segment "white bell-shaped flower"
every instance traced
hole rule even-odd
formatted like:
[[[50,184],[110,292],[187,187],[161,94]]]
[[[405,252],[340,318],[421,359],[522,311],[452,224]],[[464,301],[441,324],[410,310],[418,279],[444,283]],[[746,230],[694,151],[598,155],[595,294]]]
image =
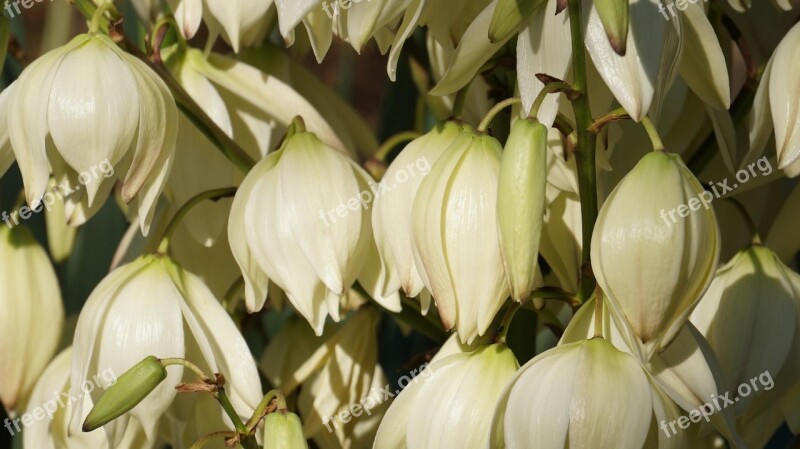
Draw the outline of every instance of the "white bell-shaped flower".
[[[76,225],[82,224],[100,208],[118,179],[122,181],[122,197],[125,202],[137,201],[138,217],[142,230],[147,234],[156,203],[171,168],[177,131],[177,107],[166,85],[146,64],[120,49],[108,36],[97,34],[81,34],[65,45],[47,53],[32,63],[6,91],[8,98],[2,102],[11,113],[7,113],[8,136],[22,174],[28,203],[33,206],[56,201],[51,196],[61,194],[66,202],[66,214],[70,223]],[[57,192],[47,191],[51,168],[58,185],[66,184],[73,193],[60,188]]]
[[[468,343],[485,333],[508,295],[509,288],[507,283],[500,249],[497,220],[497,197],[502,145],[493,137],[465,129],[433,166],[429,175],[424,178],[415,197],[412,212],[412,232],[417,268],[427,289],[432,293],[442,321],[447,329],[456,329],[462,341]]]
[[[328,315],[338,322],[341,301],[359,276],[365,276],[371,267],[367,262],[368,254],[377,253],[371,230],[371,214],[368,209],[374,196],[374,183],[368,174],[353,161],[319,140],[316,135],[304,129],[299,120],[290,131],[281,148],[258,163],[244,180],[233,202],[228,230],[232,250],[245,278],[247,308],[251,311],[260,310],[265,303],[269,279],[284,290],[295,308],[320,335]],[[383,302],[388,309],[400,310],[399,297],[395,296]]]
[[[599,214],[592,241],[592,265],[599,284],[608,297],[609,304],[619,309],[643,344],[648,356],[660,347],[666,346],[678,333],[713,278],[720,251],[720,237],[716,216],[709,204],[713,194],[703,190],[702,186],[677,155],[657,151],[648,154],[628,173],[609,196]]]
[[[20,226],[10,229],[4,225],[0,225],[0,253],[3,257],[0,282],[4,287],[0,295],[0,305],[3,311],[0,317],[0,400],[7,411],[13,414],[23,411],[34,384],[53,356],[61,339],[64,320],[64,311],[57,277],[46,252],[41,248],[27,228]]]
[[[182,33],[186,38],[192,38],[200,28],[201,21],[205,22],[211,32],[216,34],[220,33],[237,53],[244,46],[250,46],[264,37],[268,29],[267,13],[272,5],[272,0],[167,0],[170,6]]]
[[[486,447],[486,437],[490,432],[495,405],[507,382],[520,367],[512,351],[502,344],[493,344],[472,352],[456,353],[433,361],[395,400],[387,412],[374,442],[374,449],[425,449],[434,447],[444,449],[482,449]]]
[[[197,277],[181,268],[165,255],[146,255],[111,272],[92,292],[79,318],[74,338],[71,383],[73,390],[107,368],[120,375],[148,356],[186,358],[209,373],[222,373],[228,380],[228,394],[236,411],[247,419],[261,399],[261,387],[255,363],[244,339],[234,323],[205,284]],[[128,414],[106,425],[105,430],[112,442],[119,441],[131,415],[141,424],[149,442],[153,441],[159,420],[176,398],[175,386],[183,379],[183,367],[170,367],[167,379]],[[79,402],[71,414],[71,430],[78,433],[86,411]],[[92,397],[96,399],[101,393],[97,388]],[[105,380],[102,387],[107,388]]]

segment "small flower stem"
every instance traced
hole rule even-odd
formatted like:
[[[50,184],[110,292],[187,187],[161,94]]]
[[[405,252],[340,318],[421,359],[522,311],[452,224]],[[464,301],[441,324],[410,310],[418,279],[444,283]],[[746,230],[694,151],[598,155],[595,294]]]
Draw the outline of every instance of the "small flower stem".
[[[160,245],[158,249],[158,254],[167,254],[170,239],[176,230],[179,223],[192,208],[204,200],[218,200],[222,198],[231,197],[235,195],[237,187],[230,187],[211,190],[199,193],[184,204],[173,217],[169,223],[165,231]]]
[[[497,114],[505,108],[511,106],[521,103],[521,99],[517,97],[513,97],[502,101],[494,106],[487,114],[483,119],[476,130],[480,133],[485,133],[486,131]]]
[[[218,432],[213,432],[206,435],[201,438],[192,445],[189,449],[201,449],[213,440],[217,438],[232,438],[236,436],[236,432],[230,431],[216,431]]]
[[[207,381],[211,379],[203,370],[196,365],[189,361],[181,358],[165,358],[160,360],[160,362],[165,368],[169,366],[181,366],[190,370],[196,374],[202,381]]]
[[[559,92],[569,87],[566,83],[562,82],[552,82],[546,84],[544,88],[540,92],[535,99],[530,112],[529,117],[533,118],[537,118],[541,106],[548,95],[554,93]]]
[[[604,315],[604,300],[603,291],[598,286],[596,289],[595,305],[594,318],[595,329],[594,338],[605,338],[603,313]]]
[[[509,328],[514,317],[518,311],[522,308],[522,304],[516,302],[512,302],[510,306],[506,311],[503,317],[496,337],[495,338],[495,343],[505,344]]]
[[[466,103],[467,94],[472,83],[471,82],[459,90],[454,99],[453,107],[452,112],[452,117],[459,117],[462,115],[465,103]]]
[[[110,12],[112,16],[112,20],[116,20],[121,16],[112,2],[108,1],[99,5],[92,15],[89,27],[89,33],[94,34],[98,33],[103,28],[107,29],[109,21],[105,17],[106,12]]]
[[[274,399],[276,405],[275,411],[287,410],[287,406],[285,397],[281,391],[276,389],[273,389],[266,394],[256,408],[252,416],[246,424],[246,428],[251,432],[257,427],[259,423],[270,411],[270,405]]]
[[[409,131],[396,134],[387,139],[378,149],[375,153],[374,158],[382,162],[385,162],[388,155],[396,146],[402,143],[413,140],[421,136],[421,134],[415,131]]]
[[[572,51],[573,55],[573,78],[572,89],[578,93],[572,101],[573,110],[576,121],[575,129],[577,140],[575,151],[581,207],[582,231],[582,254],[581,277],[578,299],[584,303],[591,295],[596,284],[591,265],[591,240],[599,210],[598,203],[596,163],[595,154],[597,134],[590,131],[593,122],[588,93],[588,81],[582,22],[582,0],[568,0],[567,6],[570,22]]]
[[[630,119],[630,117],[624,108],[617,108],[606,114],[594,120],[591,129],[592,132],[597,134],[606,126],[611,123],[622,120]]]
[[[641,122],[651,141],[655,151],[664,151],[664,145],[658,132],[655,126],[649,118],[648,116],[643,117]]]

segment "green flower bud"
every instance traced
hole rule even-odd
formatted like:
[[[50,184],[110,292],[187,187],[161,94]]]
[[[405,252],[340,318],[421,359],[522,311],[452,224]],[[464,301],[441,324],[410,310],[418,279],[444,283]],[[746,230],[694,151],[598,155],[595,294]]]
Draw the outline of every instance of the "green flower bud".
[[[628,0],[603,0],[605,1],[593,2],[608,37],[611,46],[618,55],[625,55],[629,25],[629,5]]]
[[[154,390],[167,376],[166,370],[162,363],[154,356],[149,356],[120,376],[114,384],[109,387],[95,405],[83,423],[83,432],[90,432],[104,425],[130,411]]]
[[[501,158],[497,205],[498,225],[501,253],[513,299],[519,301],[526,300],[534,287],[540,238],[543,224],[547,167],[547,128],[536,120],[527,119],[515,121]]]
[[[544,0],[499,0],[493,15],[489,29],[489,39],[494,43],[502,41],[518,31],[519,28],[536,9],[544,4]]]
[[[264,422],[264,432],[263,445],[264,449],[307,449],[308,447],[306,439],[303,434],[302,423],[300,419],[296,414],[286,411],[279,411],[266,415]]]

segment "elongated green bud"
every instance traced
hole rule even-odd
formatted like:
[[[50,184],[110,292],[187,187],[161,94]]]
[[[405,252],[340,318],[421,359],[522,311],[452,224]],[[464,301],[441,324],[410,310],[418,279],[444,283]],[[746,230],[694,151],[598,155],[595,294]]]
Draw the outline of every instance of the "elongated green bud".
[[[121,416],[131,410],[153,391],[167,376],[166,370],[162,363],[155,356],[149,356],[120,376],[114,384],[109,387],[95,405],[83,423],[83,432],[90,432]]]
[[[540,237],[542,229],[545,201],[547,127],[533,119],[517,120],[513,125],[501,159],[498,192],[498,225],[501,248],[501,253],[513,300],[522,301],[528,298],[534,286]]]
[[[300,419],[296,414],[284,410],[280,410],[273,413],[269,413],[264,420],[264,432],[263,445],[264,449],[308,449],[307,441],[303,434],[302,423]]]
[[[536,9],[544,4],[544,0],[499,0],[492,19],[489,29],[489,38],[491,42],[496,43],[502,41],[517,31],[523,23]]]
[[[629,27],[629,4],[628,0],[601,0],[594,3],[609,40],[610,44],[617,54],[621,55],[625,55],[626,51],[628,31]]]

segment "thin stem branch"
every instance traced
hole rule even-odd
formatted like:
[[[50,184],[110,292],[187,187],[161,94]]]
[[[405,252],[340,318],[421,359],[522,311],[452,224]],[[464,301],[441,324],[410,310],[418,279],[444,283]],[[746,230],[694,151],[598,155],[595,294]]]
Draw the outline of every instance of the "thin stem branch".
[[[211,190],[199,193],[186,202],[173,217],[169,223],[165,231],[160,245],[158,249],[158,253],[163,254],[167,254],[170,239],[180,222],[193,207],[205,200],[218,200],[222,198],[234,196],[237,190],[236,186]]]
[[[552,82],[547,84],[540,92],[535,99],[530,112],[529,117],[533,118],[537,118],[541,106],[548,95],[553,93],[560,92],[564,89],[569,87],[566,83],[562,82]]]
[[[273,389],[266,394],[256,408],[252,416],[246,424],[246,428],[251,432],[257,427],[259,423],[270,411],[270,405],[274,399],[275,403],[275,411],[287,410],[287,406],[285,397],[281,391],[276,389]]]
[[[596,289],[595,305],[594,318],[595,329],[594,338],[605,338],[603,313],[604,315],[604,298],[602,290],[599,286]]]
[[[211,379],[203,370],[196,365],[189,361],[181,358],[165,358],[160,360],[161,364],[165,367],[172,366],[181,366],[185,368],[189,369],[193,372],[203,381],[207,381]]]
[[[662,140],[655,126],[652,122],[649,117],[645,116],[642,119],[641,123],[648,135],[652,143],[653,147],[655,151],[664,151],[664,145]]]
[[[598,206],[595,151],[597,135],[590,130],[593,122],[587,89],[588,84],[586,58],[585,54],[582,23],[582,0],[568,0],[568,10],[570,21],[572,50],[573,56],[573,80],[572,89],[580,93],[572,102],[573,109],[576,120],[577,143],[575,153],[578,175],[582,222],[582,273],[579,294],[579,298],[582,303],[589,298],[594,288],[596,283],[591,267],[591,259],[590,252],[592,235],[599,210]]]
[[[420,132],[412,131],[406,131],[394,135],[387,139],[378,149],[375,153],[374,158],[382,162],[385,162],[388,155],[396,146],[402,143],[413,140],[421,136]]]
[[[478,126],[477,131],[481,133],[485,133],[488,128],[495,117],[500,112],[505,108],[511,106],[521,103],[521,99],[518,97],[513,97],[502,101],[494,106],[486,115]]]
[[[232,438],[236,436],[236,432],[230,431],[218,431],[207,434],[195,442],[189,449],[201,449],[209,443],[216,438]]]
[[[591,132],[597,134],[601,132],[604,127],[611,123],[622,120],[630,119],[630,117],[624,108],[617,108],[606,114],[594,120],[594,121],[591,127]]]
[[[509,328],[514,317],[518,311],[522,308],[522,304],[517,302],[513,302],[507,310],[502,320],[495,339],[495,343],[505,344]]]
[[[752,244],[755,246],[759,246],[763,244],[756,224],[751,215],[740,201],[732,197],[725,197],[723,199],[728,201],[742,216],[747,227],[752,237]]]

